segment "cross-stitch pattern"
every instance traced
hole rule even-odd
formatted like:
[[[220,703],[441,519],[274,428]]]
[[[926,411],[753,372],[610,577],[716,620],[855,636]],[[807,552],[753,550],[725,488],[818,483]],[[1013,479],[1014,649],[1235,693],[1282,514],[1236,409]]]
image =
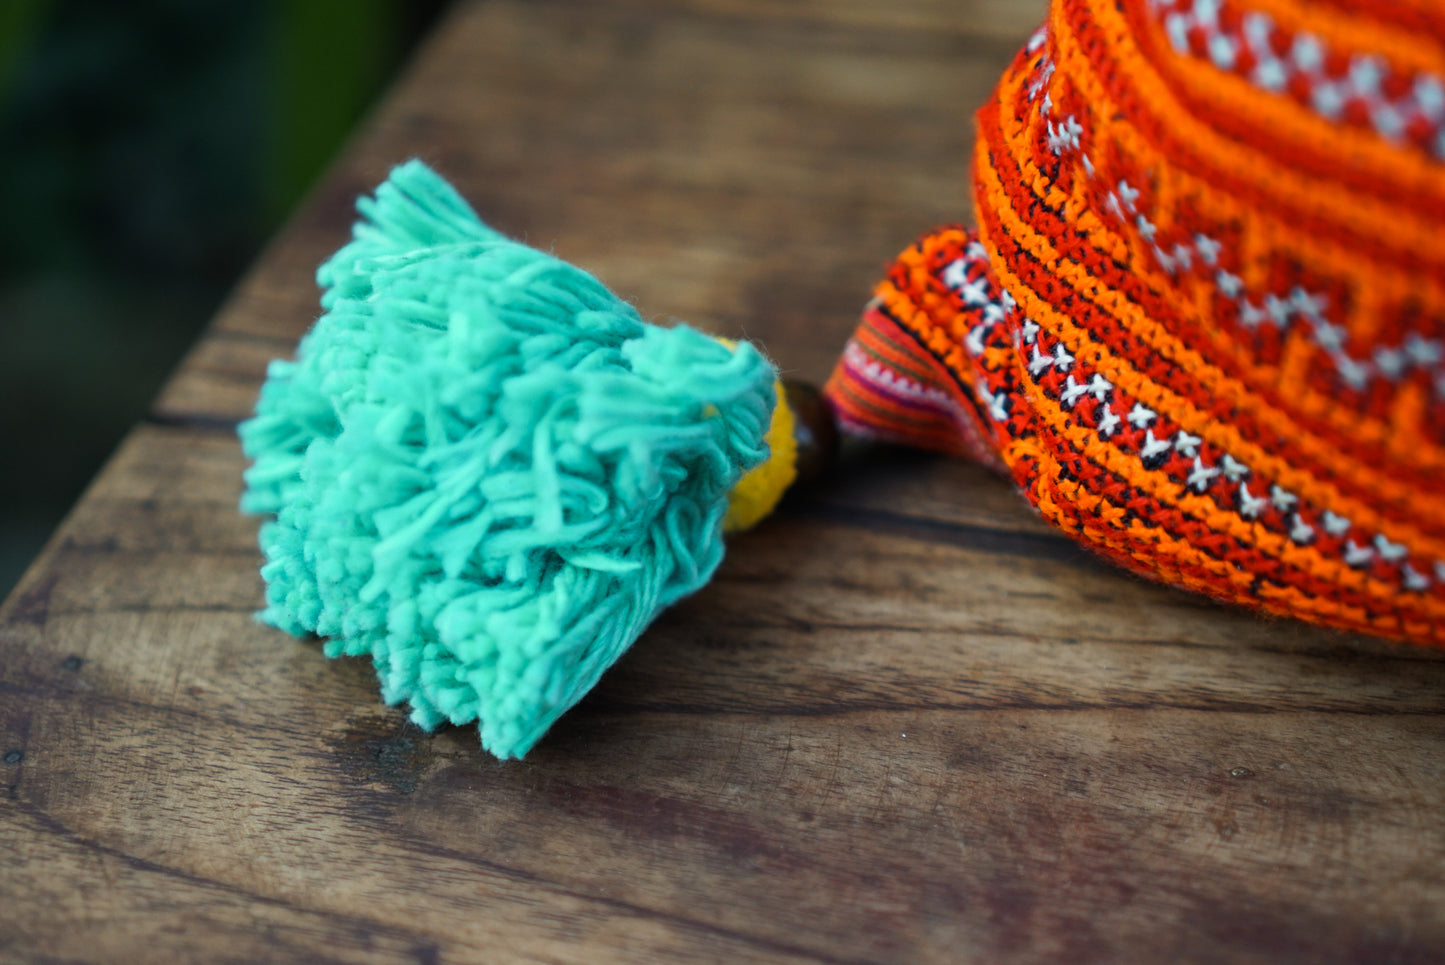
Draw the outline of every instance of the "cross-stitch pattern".
[[[1278,614],[1422,642],[1445,643],[1445,258],[1438,237],[1445,215],[1445,10],[1411,5],[1164,0],[1118,5],[1100,0],[1060,0],[978,115],[974,179],[977,231],[952,227],[933,232],[901,255],[879,287],[826,390],[843,426],[855,432],[972,456],[1009,472],[1043,516],[1103,555],[1143,575]]]

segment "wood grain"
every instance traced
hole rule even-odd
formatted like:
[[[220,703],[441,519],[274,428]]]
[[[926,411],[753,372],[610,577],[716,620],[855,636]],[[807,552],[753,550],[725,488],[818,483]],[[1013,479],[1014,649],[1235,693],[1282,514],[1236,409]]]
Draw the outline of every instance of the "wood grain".
[[[853,445],[838,476],[733,543],[715,583],[669,612],[523,762],[494,762],[462,728],[424,735],[379,702],[370,670],[253,622],[261,596],[254,522],[235,512],[243,463],[231,429],[249,411],[268,359],[287,353],[317,313],[313,266],[345,237],[352,199],[409,154],[432,160],[500,227],[586,265],[649,313],[760,339],[784,367],[816,380],[826,374],[881,263],[928,226],[967,216],[968,115],[1040,15],[1031,2],[503,0],[461,5],[242,285],[0,612],[0,961],[545,962],[1431,962],[1445,960],[1445,660],[1438,654],[1261,619],[1114,572],[1041,524],[997,477],[956,460]]]

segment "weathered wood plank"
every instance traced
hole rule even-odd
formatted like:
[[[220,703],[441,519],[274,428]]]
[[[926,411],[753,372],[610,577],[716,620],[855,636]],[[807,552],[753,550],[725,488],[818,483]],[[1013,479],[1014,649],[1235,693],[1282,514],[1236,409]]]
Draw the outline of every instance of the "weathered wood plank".
[[[867,447],[849,451],[840,476],[790,501],[763,528],[735,539],[715,582],[665,615],[524,762],[495,763],[467,729],[422,734],[379,702],[370,668],[260,626],[255,522],[235,512],[243,463],[234,438],[271,357],[286,353],[318,312],[313,267],[345,238],[353,198],[409,153],[437,162],[497,225],[587,266],[650,313],[761,339],[782,365],[814,380],[824,376],[881,262],[931,223],[963,217],[969,112],[1038,17],[1039,3],[841,0],[499,1],[461,6],[297,218],[273,243],[158,401],[75,509],[0,615],[0,960],[1036,962],[1051,961],[1431,962],[1445,957],[1445,656],[1258,618],[1114,572],[1042,525],[996,476],[953,460]]]
[[[420,59],[370,133],[350,151],[307,209],[247,280],[158,402],[158,412],[241,418],[249,411],[268,357],[283,353],[318,314],[313,266],[344,241],[355,196],[370,189],[399,161],[416,154],[437,165],[496,227],[587,267],[652,318],[681,318],[719,334],[755,336],[791,371],[816,381],[824,379],[885,261],[934,224],[964,219],[969,209],[966,175],[972,111],[1040,15],[1039,3],[980,5],[974,15],[926,2],[890,15],[886,6],[857,2],[835,12],[825,5],[744,5],[702,2],[672,5],[562,3],[500,4],[439,39],[440,52]],[[487,57],[466,56],[467,43],[485,43]]]

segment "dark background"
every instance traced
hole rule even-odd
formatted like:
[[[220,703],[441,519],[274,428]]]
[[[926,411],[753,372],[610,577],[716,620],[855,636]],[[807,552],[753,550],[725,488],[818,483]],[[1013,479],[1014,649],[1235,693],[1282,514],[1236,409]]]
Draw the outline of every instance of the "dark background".
[[[0,0],[0,453],[0,598],[6,594],[71,504],[145,407],[269,234],[283,220],[450,0]]]

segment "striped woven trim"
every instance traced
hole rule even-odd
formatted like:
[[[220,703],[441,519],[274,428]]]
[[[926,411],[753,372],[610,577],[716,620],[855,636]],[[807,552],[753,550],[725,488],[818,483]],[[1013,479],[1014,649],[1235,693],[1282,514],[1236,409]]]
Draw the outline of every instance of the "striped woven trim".
[[[998,442],[983,409],[994,403],[985,393],[981,398],[973,382],[959,382],[959,374],[970,372],[956,355],[961,342],[975,343],[980,334],[1002,321],[1003,312],[982,266],[983,248],[960,227],[932,234],[898,260],[888,280],[882,283],[824,390],[843,429],[884,441],[967,456],[999,469],[1004,467],[995,450]]]

